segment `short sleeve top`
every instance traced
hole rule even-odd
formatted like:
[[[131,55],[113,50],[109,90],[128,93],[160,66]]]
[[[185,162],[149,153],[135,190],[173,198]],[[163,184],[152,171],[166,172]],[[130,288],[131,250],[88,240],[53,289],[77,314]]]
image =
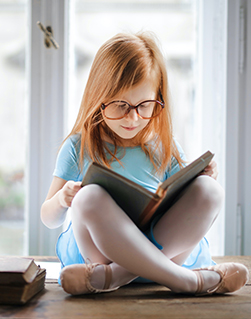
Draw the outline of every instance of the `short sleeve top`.
[[[158,187],[159,183],[164,181],[175,173],[180,170],[180,166],[175,158],[172,158],[171,164],[167,167],[163,176],[161,177],[156,174],[154,167],[149,158],[139,145],[135,147],[124,147],[126,148],[119,147],[116,156],[120,158],[121,164],[115,160],[111,163],[111,169],[123,176],[144,187],[150,191],[155,192]],[[61,178],[65,180],[82,181],[83,178],[91,161],[88,157],[84,157],[82,170],[79,165],[80,141],[80,135],[76,134],[68,138],[63,145],[60,150],[57,158],[56,165],[53,175]],[[184,153],[179,144],[175,141],[182,159],[185,159]],[[114,146],[108,142],[107,145],[111,150]]]

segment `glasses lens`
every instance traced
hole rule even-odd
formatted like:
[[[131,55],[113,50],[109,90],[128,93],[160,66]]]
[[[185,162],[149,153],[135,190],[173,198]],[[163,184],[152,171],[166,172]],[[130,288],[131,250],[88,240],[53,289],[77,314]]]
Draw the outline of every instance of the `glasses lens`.
[[[158,102],[154,101],[146,101],[142,103],[138,106],[138,111],[139,115],[143,117],[144,118],[151,118],[156,116],[162,111],[162,107]]]
[[[105,117],[113,119],[120,118],[124,117],[129,107],[130,106],[126,103],[122,101],[115,101],[111,103],[105,108]]]
[[[114,101],[107,105],[104,111],[104,114],[107,118],[112,119],[120,119],[122,118],[130,112],[130,106],[127,102],[121,101]],[[137,108],[138,115],[142,117],[142,118],[149,119],[154,117],[161,113],[162,109],[162,105],[157,101],[153,101],[150,100],[142,102]]]

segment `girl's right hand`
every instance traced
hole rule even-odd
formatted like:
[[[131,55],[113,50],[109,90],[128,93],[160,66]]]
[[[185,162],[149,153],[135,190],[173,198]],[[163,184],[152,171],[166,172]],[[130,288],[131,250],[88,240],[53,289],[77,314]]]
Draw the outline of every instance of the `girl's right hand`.
[[[66,208],[71,207],[71,204],[73,199],[76,194],[81,188],[81,182],[79,182],[69,181],[65,183],[63,187],[60,191],[59,197],[59,201],[61,206]]]

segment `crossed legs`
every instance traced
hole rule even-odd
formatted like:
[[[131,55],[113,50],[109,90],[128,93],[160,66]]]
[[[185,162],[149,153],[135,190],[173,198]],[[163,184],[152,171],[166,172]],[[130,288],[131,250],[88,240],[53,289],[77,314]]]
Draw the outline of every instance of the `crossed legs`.
[[[154,228],[155,239],[163,246],[163,252],[156,248],[134,224],[129,218],[112,199],[107,192],[97,185],[90,185],[80,190],[75,197],[72,204],[72,222],[74,234],[80,251],[84,258],[88,258],[93,262],[111,265],[112,273],[112,286],[123,286],[138,276],[152,280],[167,287],[176,292],[195,292],[197,288],[197,277],[194,272],[180,266],[186,259],[194,248],[211,226],[218,214],[224,197],[222,189],[216,181],[207,176],[199,176],[186,190],[179,199],[159,221]],[[96,267],[90,280],[94,287],[102,286],[105,279],[103,267]],[[216,272],[209,272],[204,281],[206,286],[210,287],[217,283],[220,278]]]

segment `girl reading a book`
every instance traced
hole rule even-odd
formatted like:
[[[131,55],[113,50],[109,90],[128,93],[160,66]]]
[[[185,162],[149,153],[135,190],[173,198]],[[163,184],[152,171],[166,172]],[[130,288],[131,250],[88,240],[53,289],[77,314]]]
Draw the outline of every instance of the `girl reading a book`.
[[[172,207],[152,221],[150,229],[144,233],[139,229],[106,191],[98,185],[91,184],[81,188],[81,181],[89,165],[93,161],[100,163],[151,191],[155,192],[159,184],[181,169],[185,162],[183,151],[173,136],[172,124],[168,99],[168,86],[165,62],[153,36],[148,33],[133,34],[120,34],[107,41],[98,51],[94,60],[74,127],[64,142],[59,152],[52,182],[46,199],[41,208],[41,219],[48,228],[56,228],[64,223],[70,206],[71,221],[68,228],[59,238],[57,244],[57,252],[63,267],[60,278],[63,289],[72,295],[112,291],[135,280],[156,282],[169,288],[174,292],[195,294],[232,292],[241,288],[248,280],[248,271],[242,264],[234,263],[216,264],[212,261],[205,235],[217,217],[223,203],[224,193],[217,181],[217,165],[213,160],[206,168],[180,195]]]

